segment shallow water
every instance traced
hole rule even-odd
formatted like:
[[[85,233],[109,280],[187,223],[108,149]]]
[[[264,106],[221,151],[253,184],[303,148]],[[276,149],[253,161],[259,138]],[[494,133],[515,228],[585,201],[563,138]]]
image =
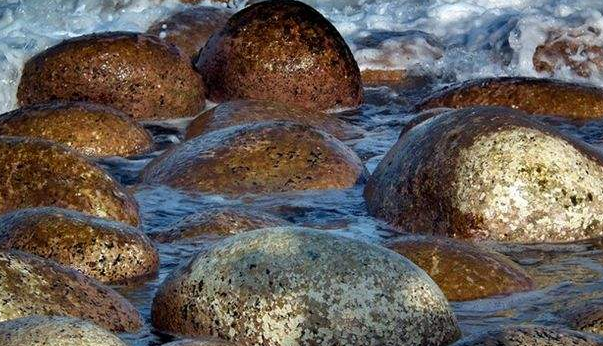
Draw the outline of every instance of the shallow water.
[[[386,62],[388,68],[416,68],[433,75],[436,81],[431,85],[406,92],[385,87],[365,88],[366,102],[360,109],[335,115],[362,128],[363,137],[347,141],[372,171],[387,150],[395,143],[401,127],[413,117],[408,111],[411,105],[432,90],[452,81],[484,76],[522,75],[536,76],[530,59],[535,47],[546,38],[545,32],[552,27],[573,26],[591,26],[603,31],[603,2],[595,0],[309,0],[343,33],[362,68],[375,67],[375,56]],[[250,205],[281,216],[298,225],[313,227],[372,242],[399,236],[384,224],[368,216],[362,197],[363,185],[347,190],[298,192],[256,196],[250,195],[235,199],[214,195],[188,194],[160,186],[142,186],[137,184],[137,175],[147,162],[166,147],[182,140],[183,130],[190,118],[176,121],[144,124],[154,135],[158,150],[152,154],[132,159],[115,158],[102,160],[101,164],[133,190],[140,205],[145,232],[161,229],[194,212],[218,205]],[[144,30],[155,20],[184,7],[175,1],[131,0],[48,0],[41,8],[39,0],[5,1],[0,3],[0,111],[15,108],[15,92],[23,62],[32,55],[65,38],[102,30]],[[538,284],[537,290],[504,297],[452,304],[465,335],[507,324],[530,322],[552,325],[564,325],[556,314],[571,302],[603,298],[603,252],[600,244],[583,243],[571,245],[511,246],[492,245],[498,250],[509,255],[535,277]],[[158,277],[138,287],[117,288],[140,309],[148,324],[139,334],[121,336],[132,345],[159,345],[172,339],[168,336],[154,333],[149,326],[150,303],[157,287],[169,272],[206,245],[200,244],[159,245],[161,268]],[[421,50],[409,60],[390,55],[386,49],[363,47],[355,44],[372,32],[384,30],[422,30],[434,35],[442,52],[442,58],[435,61]],[[603,150],[603,121],[572,123],[557,119],[546,119],[564,132],[578,137]],[[594,73],[588,81],[567,70],[556,71],[555,77],[575,81],[584,81],[603,86],[602,77]],[[395,36],[390,43],[395,46]]]

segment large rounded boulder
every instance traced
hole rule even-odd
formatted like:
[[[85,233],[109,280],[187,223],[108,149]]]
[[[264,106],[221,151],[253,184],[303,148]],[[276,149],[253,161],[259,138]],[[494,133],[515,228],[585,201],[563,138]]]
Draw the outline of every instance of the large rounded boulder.
[[[168,150],[149,164],[142,173],[142,181],[152,184],[164,184],[176,188],[205,192],[231,194],[264,193],[299,190],[348,188],[365,179],[366,170],[357,155],[344,144],[330,135],[306,125],[283,122],[262,122],[231,127],[201,135]]]
[[[298,105],[304,108],[325,110],[330,109],[356,107],[362,103],[362,89],[359,69],[349,48],[339,33],[320,13],[309,6],[297,1],[287,0],[269,0],[252,5],[233,15],[222,29],[211,37],[197,59],[196,66],[202,75],[207,89],[208,98],[216,102],[238,99],[263,99]]]
[[[39,104],[22,108],[0,115],[0,135],[41,138],[60,143],[73,149],[84,155],[93,157],[116,156],[130,156],[147,152],[153,147],[153,141],[149,133],[140,125],[125,113],[111,107],[83,102],[51,102],[53,103]]]
[[[7,321],[0,323],[0,344],[4,346],[127,346],[117,336],[89,322],[74,318],[54,316],[31,316]]]
[[[453,85],[429,97],[416,107],[419,110],[438,107],[461,108],[473,106],[502,106],[517,109],[530,114],[551,115],[579,120],[584,119],[597,119],[603,117],[603,89],[591,86],[546,79],[540,79],[520,77],[504,77],[473,80]]]
[[[65,147],[44,140],[18,137],[0,137],[0,213],[23,208],[47,206],[53,206],[80,211],[88,214],[120,221],[135,226],[139,224],[138,205],[129,192],[100,167]]]
[[[173,272],[160,287],[152,305],[152,323],[158,330],[181,335],[214,335],[244,345],[341,345],[345,344],[366,345],[447,345],[460,336],[457,323],[443,294],[425,273],[405,258],[382,247],[316,230],[300,228],[267,228],[237,235],[221,241],[196,256],[186,265]]]
[[[508,326],[495,330],[469,337],[452,345],[455,346],[493,346],[497,345],[512,346],[592,346],[598,346],[603,345],[603,339],[594,335],[579,332],[561,328],[532,325],[519,325],[517,326]]]
[[[21,106],[57,100],[88,101],[112,106],[136,118],[142,119],[155,118],[161,119],[193,116],[204,107],[204,88],[201,78],[193,69],[188,59],[182,55],[178,49],[161,41],[158,37],[132,32],[106,32],[87,35],[66,40],[36,55],[26,62],[18,89],[17,97]]]
[[[603,160],[595,150],[583,142],[563,134],[553,128],[539,123],[512,109],[492,107],[475,107],[440,114],[404,133],[380,163],[365,188],[364,195],[370,213],[401,229],[413,232],[443,235],[460,238],[480,238],[508,242],[564,242],[603,236]]]
[[[138,229],[122,223],[90,216],[75,211],[47,207],[45,208],[22,209],[0,216],[0,248],[9,249],[16,249],[50,259],[77,270],[104,283],[116,284],[134,282],[157,273],[159,260],[158,255],[150,239]]]
[[[8,251],[0,250],[0,317],[0,321],[4,321],[34,315],[51,315],[76,317],[91,321],[112,331],[121,332],[130,332],[137,331],[142,325],[142,321],[138,312],[134,306],[116,292],[92,279],[85,276],[77,271],[60,266],[55,262],[22,252],[14,250]]]

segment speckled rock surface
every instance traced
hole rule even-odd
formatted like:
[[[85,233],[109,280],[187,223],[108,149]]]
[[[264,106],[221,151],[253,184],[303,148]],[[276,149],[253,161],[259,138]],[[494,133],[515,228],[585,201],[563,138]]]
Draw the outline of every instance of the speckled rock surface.
[[[202,211],[184,218],[179,221],[175,224],[167,229],[148,234],[154,240],[160,242],[170,242],[203,238],[212,239],[229,236],[236,234],[267,227],[286,226],[291,225],[288,221],[264,212],[256,210],[246,209],[240,207],[232,208],[216,208]]]
[[[170,149],[149,163],[141,174],[143,182],[154,184],[163,184],[180,189],[229,194],[260,193],[299,190],[348,188],[365,179],[366,170],[357,155],[344,144],[332,136],[306,125],[282,122],[260,122],[262,123],[239,125],[211,132],[194,138]]]
[[[116,109],[106,106],[82,102],[54,102],[52,103],[40,104],[22,108],[0,115],[0,135],[42,138],[63,144],[87,156],[97,157],[110,156],[128,156],[145,153],[153,147],[153,141],[149,133],[140,125],[124,113]]]
[[[204,88],[201,78],[193,69],[188,59],[176,48],[163,42],[156,36],[127,32],[106,32],[73,38],[62,42],[34,56],[25,64],[17,95],[20,105],[28,105],[55,100],[89,101],[112,106],[136,118],[173,118],[194,116],[204,108]]]
[[[107,331],[89,322],[83,320],[66,317],[50,316],[30,316],[0,323],[0,343],[4,346],[127,346],[118,337]]]
[[[14,250],[8,251],[0,250],[0,313],[0,321],[35,315],[55,315],[76,317],[91,321],[107,329],[118,332],[134,332],[142,327],[142,320],[136,308],[116,292],[92,279],[74,270],[59,265],[55,262],[22,252]]]
[[[553,346],[598,346],[603,345],[603,339],[596,336],[559,328],[553,328],[542,326],[537,326],[527,325],[525,326],[510,326],[497,330],[464,339],[452,345],[455,346]]]
[[[53,206],[80,211],[88,214],[111,219],[137,226],[139,222],[137,203],[127,191],[105,171],[95,164],[76,153],[62,146],[44,140],[0,136],[0,213],[23,208],[46,206]]]
[[[596,237],[603,235],[603,162],[597,152],[585,143],[562,134],[551,127],[543,125],[508,108],[476,107],[442,114],[420,124],[404,134],[380,163],[365,188],[364,195],[370,213],[401,229],[419,233],[444,235],[461,238],[481,238],[507,242],[563,242]]]
[[[472,106],[504,106],[524,111],[531,114],[555,115],[572,119],[594,119],[603,117],[603,89],[595,87],[551,80],[520,77],[502,77],[504,78],[480,79],[456,84],[437,93],[422,102],[416,108],[420,110],[437,107],[462,108]]]
[[[342,120],[319,111],[310,111],[284,104],[272,101],[258,100],[236,100],[223,103],[201,114],[191,122],[186,131],[186,138],[188,139],[215,130],[221,129],[230,126],[238,125],[263,121],[289,121],[312,126],[323,131],[328,133],[341,140],[345,140],[359,136],[362,130],[351,125]]]
[[[460,336],[456,320],[440,290],[424,272],[403,257],[382,247],[316,230],[300,228],[267,228],[237,235],[218,242],[212,247],[200,253],[189,263],[173,272],[161,286],[153,302],[152,319],[154,327],[167,332],[188,335],[213,335],[245,345],[446,345]]]
[[[74,211],[57,208],[35,208],[31,209],[22,209],[0,216],[0,248],[20,250],[50,259],[77,270],[104,283],[119,284],[133,282],[149,277],[157,272],[159,263],[158,255],[150,239],[137,228],[121,223],[90,216]]]
[[[225,25],[232,12],[222,9],[202,6],[198,7],[188,8],[152,25],[146,32],[157,36],[166,42],[174,45],[179,48],[188,56],[192,59],[196,57],[198,53],[204,46],[211,35]]]
[[[162,346],[236,346],[237,344],[226,341],[220,339],[210,338],[204,338],[200,339],[194,339],[196,340],[189,339],[172,342]]]
[[[563,310],[561,317],[566,319],[568,324],[571,328],[586,332],[603,335],[603,301],[599,300],[594,301],[587,301],[567,307]]]
[[[404,256],[424,270],[434,280],[450,301],[463,301],[479,299],[497,295],[504,295],[532,289],[534,285],[528,274],[520,267],[505,256],[500,254],[485,250],[467,243],[446,238],[418,236],[409,236],[390,241],[385,246]]]
[[[349,48],[339,33],[319,12],[300,2],[289,0],[272,0],[262,2],[249,6],[233,15],[222,29],[209,39],[196,61],[197,68],[201,73],[207,89],[208,98],[216,102],[239,99],[263,99],[298,105],[304,108],[326,110],[326,109],[355,107],[361,104],[363,99],[359,69]]]

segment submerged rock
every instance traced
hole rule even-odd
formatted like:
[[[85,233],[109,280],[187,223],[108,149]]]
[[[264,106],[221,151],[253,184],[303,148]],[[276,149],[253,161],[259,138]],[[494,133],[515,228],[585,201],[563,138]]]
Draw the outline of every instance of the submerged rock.
[[[239,99],[263,99],[298,105],[304,108],[325,110],[329,109],[356,107],[362,103],[362,89],[359,69],[349,48],[337,30],[318,12],[309,6],[297,1],[287,0],[270,0],[251,5],[233,15],[224,27],[209,39],[204,49],[200,52],[196,65],[203,77],[207,90],[208,99],[217,102]]]
[[[344,140],[359,136],[361,130],[343,121],[319,111],[309,111],[293,106],[271,101],[259,100],[236,100],[222,103],[215,107],[199,115],[191,122],[186,131],[186,138],[189,139],[202,134],[231,126],[264,121],[289,121],[312,126],[330,134],[339,139]]]
[[[136,201],[127,191],[104,170],[73,151],[59,145],[44,140],[15,137],[0,137],[0,213],[23,208],[47,206],[53,206],[80,211],[92,215],[116,220],[135,226],[139,224],[138,207]]]
[[[139,230],[131,226],[117,222],[90,216],[74,211],[56,208],[35,208],[33,209],[22,209],[0,216],[0,248],[20,250],[50,259],[77,270],[102,282],[115,284],[126,283],[149,277],[157,272],[159,263],[158,255],[150,239]]]
[[[20,105],[28,105],[56,100],[89,101],[112,106],[136,118],[172,118],[193,116],[204,108],[204,89],[202,81],[189,62],[176,48],[162,42],[158,37],[133,32],[106,32],[87,35],[66,40],[34,56],[25,64],[17,95]]]
[[[147,131],[140,125],[126,114],[111,107],[83,102],[51,102],[53,103],[39,104],[22,108],[0,115],[0,135],[42,138],[68,146],[84,155],[96,157],[111,156],[128,156],[145,153],[150,150],[153,145],[153,140]]]
[[[591,346],[598,346],[603,345],[603,339],[596,336],[560,328],[556,328],[541,326],[525,325],[523,326],[508,326],[503,328],[467,338],[452,345],[455,346],[493,346],[497,345],[512,346]]]
[[[269,228],[241,234],[222,240],[206,251],[201,252],[189,263],[173,272],[161,286],[153,302],[152,313],[153,326],[163,331],[184,335],[214,335],[246,345],[300,345],[305,344],[328,345],[342,344],[367,345],[447,345],[460,336],[457,323],[443,294],[425,273],[405,258],[382,247],[316,230],[300,228]]]
[[[561,314],[563,318],[565,318],[568,324],[571,328],[586,332],[603,335],[603,301],[599,300],[587,301],[571,306],[565,306]]]
[[[453,85],[428,98],[416,107],[419,110],[438,107],[463,108],[473,106],[504,106],[520,110],[531,114],[552,115],[578,120],[583,119],[594,119],[603,117],[603,89],[595,87],[546,79],[540,79],[521,77],[504,77],[473,80]]]
[[[482,238],[508,242],[562,242],[603,236],[603,162],[599,154],[587,144],[507,108],[477,107],[445,113],[414,127],[403,135],[380,163],[366,186],[364,194],[370,213],[402,229],[413,232],[443,235],[461,238]]]
[[[8,251],[0,250],[0,312],[0,321],[35,315],[51,315],[76,317],[91,321],[110,330],[120,332],[134,332],[142,327],[142,320],[136,308],[116,292],[74,270],[63,267],[52,261],[18,251]]]
[[[0,343],[4,346],[127,346],[118,337],[107,331],[89,322],[75,318],[52,316],[31,316],[7,321],[0,323]]]
[[[237,345],[227,341],[213,338],[204,338],[202,339],[194,339],[196,340],[189,339],[171,342],[162,346],[233,346]]]
[[[144,170],[141,175],[144,182],[152,184],[164,184],[176,188],[206,192],[231,194],[260,193],[299,190],[348,188],[365,179],[366,170],[357,155],[344,144],[330,135],[306,125],[282,122],[264,122],[230,127],[201,135],[170,149],[152,161]]]

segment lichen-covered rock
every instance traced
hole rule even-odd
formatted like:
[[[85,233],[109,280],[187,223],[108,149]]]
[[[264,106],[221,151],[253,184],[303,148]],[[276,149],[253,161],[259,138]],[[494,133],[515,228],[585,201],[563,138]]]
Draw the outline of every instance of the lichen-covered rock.
[[[51,206],[75,210],[96,216],[107,218],[137,226],[139,222],[137,203],[127,191],[104,170],[75,152],[57,144],[39,139],[0,136],[0,213],[23,208]]]
[[[50,316],[31,316],[7,321],[0,323],[0,344],[4,346],[127,346],[117,336],[89,322],[82,320],[68,317]]]
[[[571,328],[586,332],[603,335],[603,301],[599,300],[587,301],[576,304],[572,306],[565,306],[561,314]]]
[[[539,123],[511,109],[492,107],[475,107],[441,114],[411,129],[402,136],[380,163],[365,188],[364,195],[370,213],[401,229],[413,232],[443,235],[461,238],[482,238],[508,242],[560,242],[591,238],[603,235],[603,162],[599,154],[585,143],[561,133],[551,127]]]
[[[300,228],[269,228],[241,234],[222,240],[207,250],[200,253],[187,264],[173,272],[160,287],[152,306],[152,324],[160,330],[181,335],[213,335],[245,345],[447,345],[459,336],[456,320],[440,290],[425,273],[405,258],[382,247],[316,230]]]
[[[158,255],[150,239],[137,228],[121,223],[86,215],[79,212],[64,209],[45,208],[22,209],[0,216],[0,248],[20,250],[50,259],[77,270],[104,283],[118,284],[134,282],[157,273],[159,261]]]
[[[158,37],[132,32],[106,32],[87,35],[66,40],[36,55],[26,62],[18,89],[17,95],[20,105],[28,105],[56,100],[86,101],[113,106],[136,118],[172,118],[193,116],[204,108],[204,88],[201,78],[193,69],[187,57],[184,57],[178,49],[161,41]]]
[[[210,238],[208,239],[223,237],[245,232],[252,230],[269,227],[284,226],[291,225],[288,221],[264,212],[239,208],[215,208],[202,211],[184,218],[167,229],[148,234],[154,240],[160,242],[170,242],[182,240],[192,240],[202,238]]]
[[[231,126],[264,121],[289,121],[312,126],[330,134],[339,139],[344,140],[359,136],[360,130],[343,121],[319,111],[310,111],[298,108],[294,106],[271,101],[261,100],[236,100],[223,103],[201,114],[190,123],[186,131],[186,138],[188,139],[211,131],[220,129]]]
[[[223,27],[232,13],[223,9],[205,6],[188,8],[152,25],[147,31],[147,33],[158,36],[164,41],[174,45],[179,48],[188,56],[193,60],[204,46],[211,35],[215,32]]]
[[[196,340],[188,339],[183,340],[167,343],[162,346],[235,346],[237,345],[224,340],[213,338],[203,338],[201,339],[194,339]]]
[[[152,184],[164,184],[176,188],[206,192],[231,194],[260,193],[299,190],[348,188],[365,179],[366,170],[357,155],[343,143],[330,135],[306,125],[283,122],[261,122],[230,127],[201,135],[170,149],[149,163],[142,173],[142,181]]]
[[[53,261],[15,250],[8,251],[0,250],[0,315],[0,321],[35,315],[51,315],[76,317],[91,321],[103,327],[113,331],[122,332],[126,331],[131,332],[138,330],[142,325],[142,320],[136,308],[116,292],[79,272],[59,265]]]
[[[337,30],[318,12],[309,6],[297,1],[287,0],[270,0],[251,5],[233,15],[222,29],[212,36],[200,53],[196,63],[206,85],[208,98],[216,102],[238,99],[263,99],[298,105],[304,108],[326,110],[326,109],[355,107],[362,103],[362,89],[359,69],[349,48]]]
[[[437,284],[450,301],[460,301],[473,300],[498,295],[504,295],[516,292],[530,290],[534,286],[532,280],[524,270],[505,256],[473,246],[467,243],[445,238],[418,236],[409,236],[396,239],[387,243],[387,247],[407,258],[424,270]]]
[[[603,345],[603,339],[596,336],[566,329],[541,326],[526,325],[524,326],[508,326],[500,329],[469,337],[458,342],[452,345],[455,346],[534,346],[598,346]]]
[[[0,135],[41,138],[60,143],[69,147],[87,156],[97,157],[110,156],[128,156],[145,153],[150,150],[153,145],[153,140],[147,131],[129,116],[119,110],[106,106],[82,102],[51,102],[53,103],[39,104],[22,108],[0,115]]]
[[[521,77],[504,77],[473,80],[457,84],[447,88],[429,97],[416,107],[419,110],[438,107],[463,108],[473,106],[504,106],[524,111],[531,114],[552,115],[574,119],[594,119],[603,117],[603,89],[591,86],[557,81],[553,80]]]

